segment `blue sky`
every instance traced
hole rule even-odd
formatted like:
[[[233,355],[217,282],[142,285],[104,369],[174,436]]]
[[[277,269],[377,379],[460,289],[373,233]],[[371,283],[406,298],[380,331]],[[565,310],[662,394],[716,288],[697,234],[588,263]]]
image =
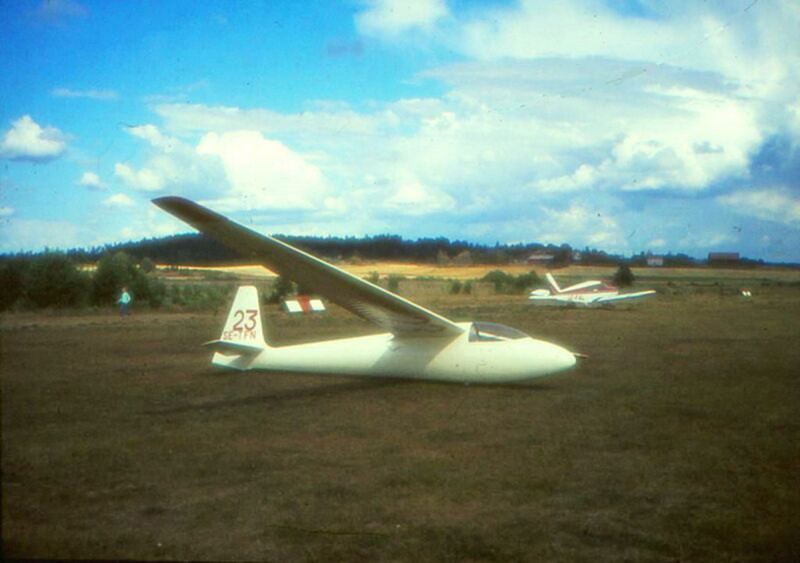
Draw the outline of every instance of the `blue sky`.
[[[541,1],[369,0],[299,2],[95,2],[72,0],[0,2],[0,252],[86,246],[189,231],[148,202],[165,194],[194,198],[264,232],[299,234],[439,236],[482,242],[543,242],[594,247],[621,254],[680,252],[702,257],[709,251],[736,251],[753,258],[800,263],[800,7],[795,0],[702,2]]]

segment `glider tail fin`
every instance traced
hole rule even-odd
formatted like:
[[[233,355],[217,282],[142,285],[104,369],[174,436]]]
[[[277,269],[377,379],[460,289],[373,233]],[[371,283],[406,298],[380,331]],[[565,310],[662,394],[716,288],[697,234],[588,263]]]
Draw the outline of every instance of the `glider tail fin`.
[[[562,291],[555,279],[549,271],[545,275],[548,282],[555,294],[556,293],[561,293]]]
[[[255,357],[268,347],[264,336],[257,289],[253,286],[240,286],[237,292],[220,338],[204,344],[216,352],[214,359],[215,364],[220,363],[229,364],[231,360],[244,360]],[[218,357],[224,355],[227,359]]]
[[[227,341],[232,341],[250,344],[264,344],[265,340],[260,310],[258,292],[256,286],[240,286],[237,291],[224,328],[220,340]]]

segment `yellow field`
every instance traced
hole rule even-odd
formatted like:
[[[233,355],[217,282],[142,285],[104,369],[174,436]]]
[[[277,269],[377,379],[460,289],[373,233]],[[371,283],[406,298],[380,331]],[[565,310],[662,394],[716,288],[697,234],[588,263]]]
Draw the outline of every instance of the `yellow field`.
[[[480,279],[492,270],[500,269],[511,274],[518,275],[534,270],[542,276],[546,269],[525,264],[456,266],[438,266],[434,264],[422,264],[395,262],[375,262],[363,264],[338,264],[341,268],[360,277],[365,277],[376,271],[382,277],[396,275],[412,278],[426,277],[463,280]],[[675,279],[704,281],[712,278],[716,279],[757,280],[765,279],[787,283],[800,282],[800,269],[765,268],[743,269],[687,268],[633,268],[634,275],[640,279],[663,280]],[[617,267],[587,266],[573,265],[553,271],[556,276],[570,279],[611,279]],[[222,272],[231,273],[241,277],[271,278],[276,276],[270,270],[258,265],[242,265],[240,266],[208,267],[193,266],[179,269]],[[170,268],[165,265],[159,265],[160,269]]]

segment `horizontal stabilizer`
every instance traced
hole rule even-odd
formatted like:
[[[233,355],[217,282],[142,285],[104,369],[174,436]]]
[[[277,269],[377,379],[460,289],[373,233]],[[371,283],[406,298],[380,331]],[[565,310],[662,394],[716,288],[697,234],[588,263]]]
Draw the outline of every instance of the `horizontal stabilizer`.
[[[568,287],[561,290],[562,293],[580,292],[587,289],[596,287],[603,286],[603,282],[596,280],[579,283]]]
[[[208,347],[217,352],[227,355],[233,354],[242,355],[255,355],[260,353],[266,348],[262,345],[226,340],[215,340],[203,344],[204,347]]]

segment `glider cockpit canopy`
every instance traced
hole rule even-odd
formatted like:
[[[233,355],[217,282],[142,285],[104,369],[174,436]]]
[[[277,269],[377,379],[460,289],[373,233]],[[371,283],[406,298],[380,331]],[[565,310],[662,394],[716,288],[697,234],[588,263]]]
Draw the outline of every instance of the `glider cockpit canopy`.
[[[501,324],[486,322],[474,322],[470,328],[469,337],[470,342],[502,341],[513,340],[517,340],[530,337],[521,331]]]

